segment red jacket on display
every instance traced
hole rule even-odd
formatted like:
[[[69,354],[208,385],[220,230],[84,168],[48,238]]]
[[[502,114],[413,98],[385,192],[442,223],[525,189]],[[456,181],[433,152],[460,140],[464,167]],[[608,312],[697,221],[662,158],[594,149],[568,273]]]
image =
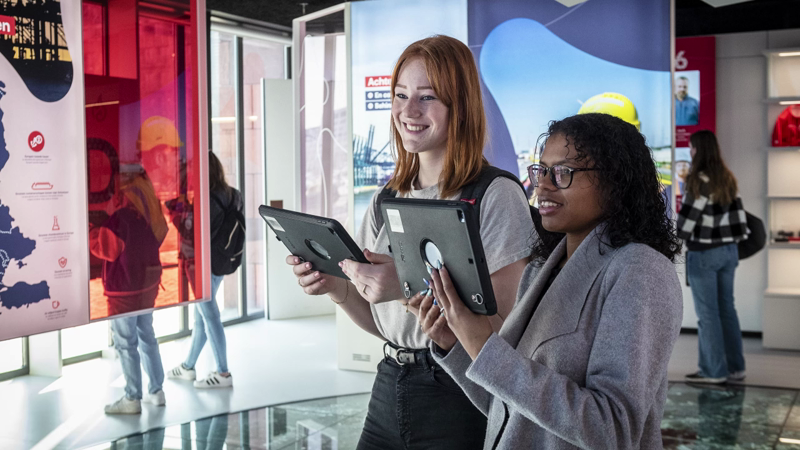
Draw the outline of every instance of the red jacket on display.
[[[776,121],[772,136],[772,146],[776,147],[789,146],[800,146],[800,105],[793,105],[785,109],[779,116]],[[793,115],[793,110],[795,111]]]

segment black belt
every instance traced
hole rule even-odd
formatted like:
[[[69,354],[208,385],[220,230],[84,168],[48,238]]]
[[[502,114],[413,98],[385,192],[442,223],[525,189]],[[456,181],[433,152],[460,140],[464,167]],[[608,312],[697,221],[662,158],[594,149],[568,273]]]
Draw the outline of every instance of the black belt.
[[[386,359],[391,360],[402,366],[403,365],[426,366],[435,366],[437,365],[429,349],[411,349],[400,347],[388,341],[384,345],[384,354]]]

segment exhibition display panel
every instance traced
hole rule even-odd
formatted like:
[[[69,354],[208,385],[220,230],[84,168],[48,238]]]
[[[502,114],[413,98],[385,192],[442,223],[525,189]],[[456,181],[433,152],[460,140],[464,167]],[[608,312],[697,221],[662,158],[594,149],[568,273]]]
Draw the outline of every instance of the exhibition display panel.
[[[25,2],[5,1],[4,18],[15,25],[0,32],[0,110],[0,203],[0,242],[0,340],[82,325],[92,321],[203,299],[209,289],[207,239],[207,200],[206,137],[199,129],[205,119],[201,67],[205,67],[205,3],[197,0],[138,2],[134,0]]]
[[[14,26],[0,27],[0,185],[0,340],[44,332],[86,323],[88,319],[88,227],[86,213],[87,183],[85,165],[86,158],[83,110],[84,98],[81,29],[81,4],[77,1],[55,1],[44,4],[13,2],[4,11],[3,22]]]

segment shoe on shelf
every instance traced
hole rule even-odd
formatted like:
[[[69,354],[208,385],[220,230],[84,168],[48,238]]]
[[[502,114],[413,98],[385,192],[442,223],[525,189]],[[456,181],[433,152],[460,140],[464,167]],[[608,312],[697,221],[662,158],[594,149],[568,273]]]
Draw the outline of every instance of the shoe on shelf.
[[[689,383],[719,384],[722,384],[726,382],[728,378],[726,377],[721,377],[717,378],[707,377],[699,371],[685,376],[685,381]]]
[[[141,414],[141,402],[137,399],[128,399],[127,396],[123,396],[122,398],[111,404],[105,406],[105,414]]]
[[[211,372],[207,378],[193,382],[196,388],[217,388],[232,387],[232,375],[225,377],[216,372]]]
[[[739,382],[743,381],[746,377],[746,374],[744,370],[740,371],[739,371],[731,373],[727,376],[728,381]]]
[[[166,402],[165,395],[163,390],[160,390],[153,394],[146,393],[143,398],[143,402],[155,405],[156,406],[164,406]]]
[[[174,378],[187,380],[192,381],[196,380],[196,371],[193,369],[188,369],[183,366],[183,364],[181,364],[174,368],[167,373],[168,378]]]

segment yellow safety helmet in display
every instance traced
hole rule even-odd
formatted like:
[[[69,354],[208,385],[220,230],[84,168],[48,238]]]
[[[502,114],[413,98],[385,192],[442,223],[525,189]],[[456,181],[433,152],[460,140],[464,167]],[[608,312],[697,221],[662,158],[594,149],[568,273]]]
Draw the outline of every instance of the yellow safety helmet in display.
[[[637,111],[633,103],[625,96],[618,93],[608,92],[590,97],[579,109],[578,114],[595,113],[603,113],[611,115],[621,119],[635,126],[639,131],[640,125]]]
[[[143,122],[138,134],[137,147],[140,151],[149,151],[159,146],[164,145],[176,148],[184,145],[180,138],[179,133],[172,120],[161,116],[151,116]]]

